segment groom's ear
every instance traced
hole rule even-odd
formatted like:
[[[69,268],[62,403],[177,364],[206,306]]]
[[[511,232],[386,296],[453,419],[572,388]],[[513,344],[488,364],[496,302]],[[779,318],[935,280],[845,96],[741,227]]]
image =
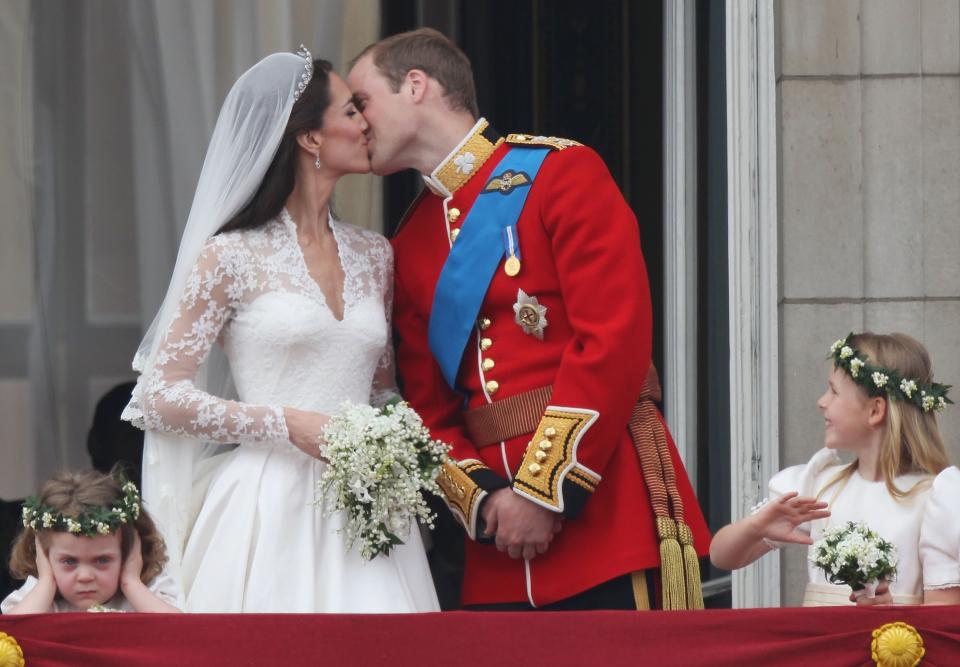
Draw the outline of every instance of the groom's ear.
[[[428,77],[424,71],[419,69],[410,69],[406,75],[402,92],[411,98],[414,103],[419,103],[424,99],[428,84]]]

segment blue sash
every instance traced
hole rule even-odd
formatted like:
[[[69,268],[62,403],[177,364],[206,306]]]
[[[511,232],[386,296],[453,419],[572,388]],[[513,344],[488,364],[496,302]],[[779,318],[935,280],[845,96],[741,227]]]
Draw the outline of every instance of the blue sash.
[[[459,366],[469,337],[475,325],[479,310],[494,274],[505,253],[502,232],[504,228],[516,225],[533,181],[550,148],[513,147],[495,167],[490,180],[478,196],[462,225],[461,230],[442,269],[435,291],[430,316],[428,335],[429,345],[449,386],[454,389]],[[514,185],[506,184],[500,188],[495,182],[507,171],[527,178],[513,178]]]

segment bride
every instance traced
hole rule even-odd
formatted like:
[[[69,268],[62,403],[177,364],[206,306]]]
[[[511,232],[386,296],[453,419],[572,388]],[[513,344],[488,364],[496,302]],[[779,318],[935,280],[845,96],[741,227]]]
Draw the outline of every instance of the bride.
[[[336,220],[330,212],[330,196],[340,175],[369,171],[363,118],[354,107],[349,90],[328,64],[303,49],[298,54],[280,53],[266,57],[239,78],[225,100],[210,143],[166,298],[133,362],[141,375],[123,417],[147,430],[143,474],[144,497],[167,539],[173,573],[182,580],[188,612],[406,612],[439,610],[421,539],[416,527],[389,556],[363,561],[356,547],[347,552],[342,535],[343,514],[327,516],[312,503],[325,465],[318,450],[323,425],[343,401],[383,403],[395,390],[389,321],[393,260],[389,243],[381,236]]]

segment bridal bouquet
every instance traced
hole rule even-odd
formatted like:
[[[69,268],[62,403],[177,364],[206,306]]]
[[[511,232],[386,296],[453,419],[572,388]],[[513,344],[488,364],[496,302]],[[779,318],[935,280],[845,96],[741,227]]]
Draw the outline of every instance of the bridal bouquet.
[[[397,402],[382,408],[344,403],[340,414],[331,418],[323,433],[325,443],[320,446],[321,453],[329,463],[318,484],[321,497],[317,504],[324,504],[323,496],[327,497],[326,515],[344,510],[349,518],[344,528],[348,550],[359,540],[361,556],[368,561],[380,554],[387,554],[394,545],[402,544],[415,520],[424,521],[432,530],[435,518],[420,491],[427,491],[440,495],[440,490],[435,481],[441,465],[447,460],[448,445],[431,438],[419,415],[405,402]]]
[[[823,570],[828,580],[834,584],[849,585],[857,593],[864,590],[869,597],[873,596],[880,579],[892,580],[895,575],[898,561],[897,549],[894,544],[884,539],[863,523],[850,521],[843,525],[827,529],[823,534],[822,538],[812,545],[809,557],[810,562]]]

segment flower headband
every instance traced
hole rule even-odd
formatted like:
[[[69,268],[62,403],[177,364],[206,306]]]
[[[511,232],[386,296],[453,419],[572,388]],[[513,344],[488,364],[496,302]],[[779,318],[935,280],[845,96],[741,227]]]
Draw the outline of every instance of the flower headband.
[[[110,506],[99,506],[93,507],[75,517],[65,515],[54,507],[40,505],[37,497],[30,497],[24,502],[22,510],[23,526],[36,530],[51,530],[61,532],[67,532],[81,536],[92,537],[98,534],[105,535],[112,533],[131,519],[135,520],[140,517],[141,503],[137,486],[129,481],[122,483],[123,497],[116,503]]]
[[[913,379],[901,377],[897,371],[869,364],[868,357],[849,345],[849,339],[855,334],[851,333],[846,338],[836,341],[831,348],[831,355],[835,367],[844,369],[856,383],[864,387],[871,396],[880,396],[884,394],[894,400],[902,400],[918,407],[922,412],[941,411],[945,408],[947,403],[954,403],[946,395],[951,386],[937,383],[922,384]]]

